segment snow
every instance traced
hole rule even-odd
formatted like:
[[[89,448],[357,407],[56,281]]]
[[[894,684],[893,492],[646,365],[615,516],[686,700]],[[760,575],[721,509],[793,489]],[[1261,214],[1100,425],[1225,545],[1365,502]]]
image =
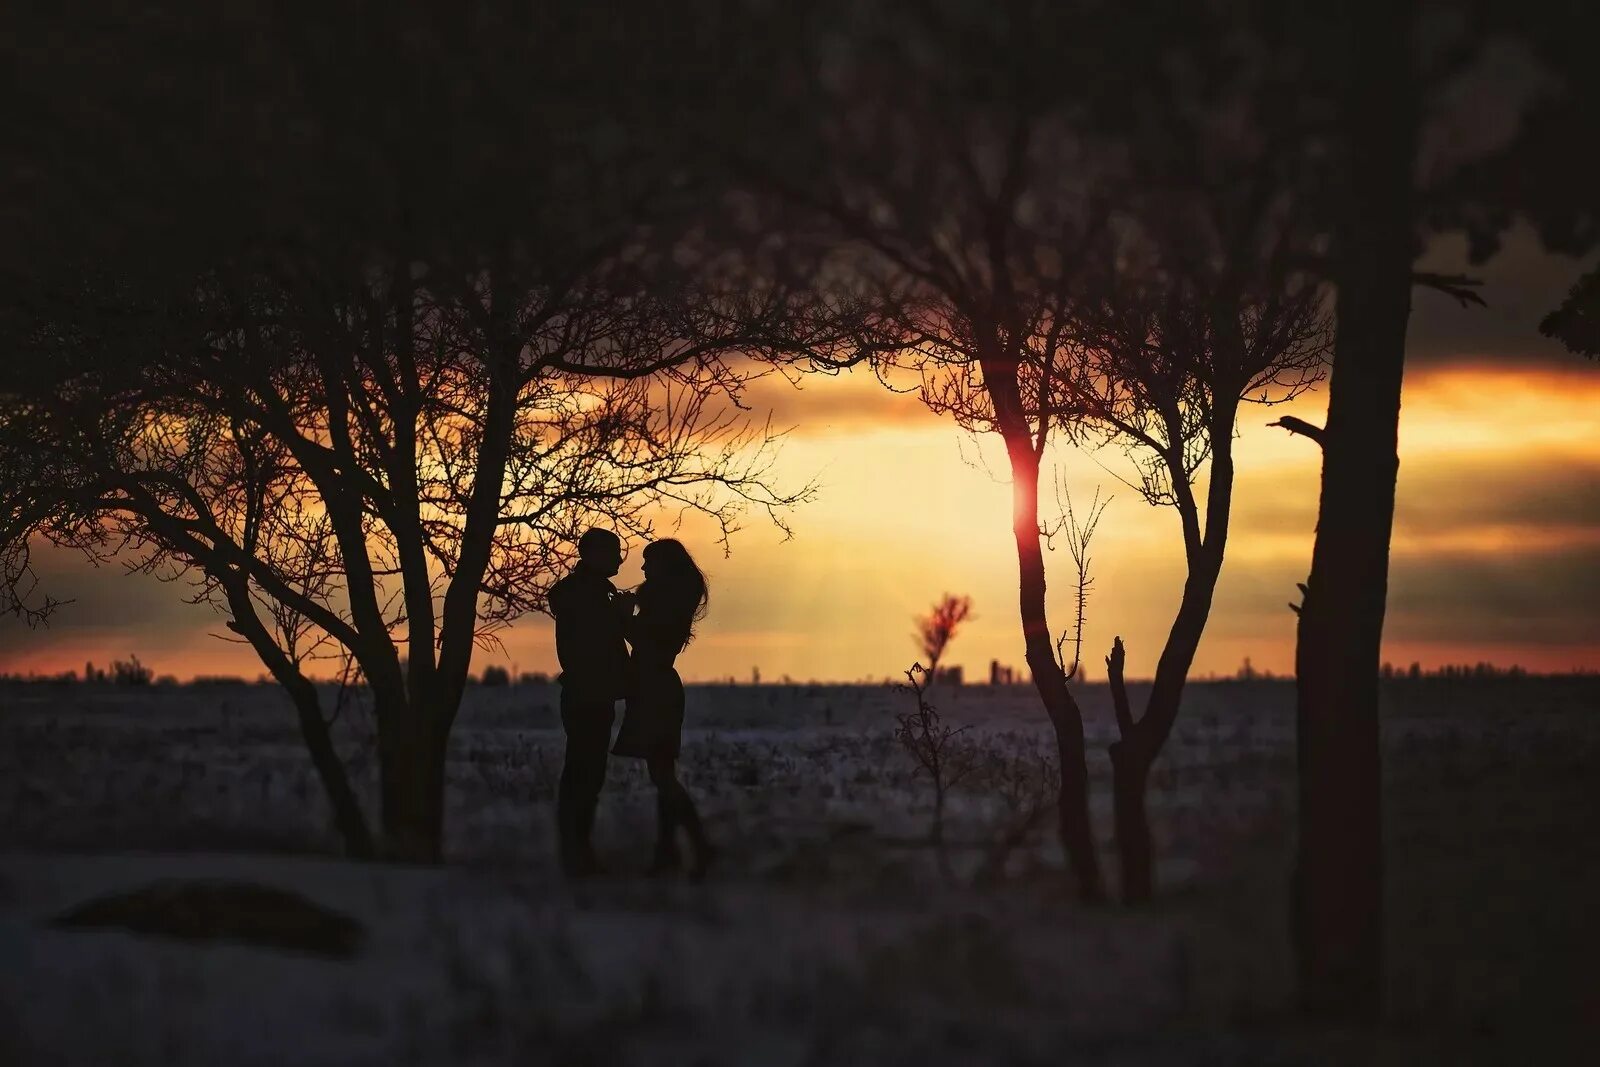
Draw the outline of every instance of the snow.
[[[682,773],[723,853],[707,885],[642,878],[653,833],[653,797],[638,761],[613,760],[595,836],[613,876],[571,886],[554,871],[551,803],[562,750],[553,689],[535,686],[472,689],[451,748],[448,865],[424,868],[344,862],[287,702],[272,686],[216,686],[142,691],[86,686],[0,687],[0,1063],[256,1064],[525,1063],[579,1064],[1128,1063],[1562,1062],[1600,1010],[1591,962],[1600,940],[1589,913],[1600,886],[1600,853],[1592,839],[1600,734],[1600,681],[1531,679],[1515,682],[1394,684],[1385,693],[1391,1026],[1376,1035],[1309,1030],[1292,1019],[1286,900],[1293,798],[1293,688],[1266,681],[1195,685],[1151,785],[1159,900],[1143,909],[1075,905],[1049,827],[1017,849],[1001,882],[976,889],[968,882],[1005,816],[992,798],[957,790],[948,812],[953,878],[943,878],[925,841],[932,796],[892,740],[893,712],[910,698],[884,687],[691,686]],[[362,920],[369,934],[358,958],[344,962],[226,943],[193,944],[115,931],[52,929],[47,920],[71,906],[159,879],[230,879],[283,888]],[[985,749],[1016,755],[1050,751],[1049,733],[1026,688],[933,690],[941,711]],[[1103,689],[1086,688],[1095,811],[1112,872],[1106,747],[1113,725]],[[375,786],[369,723],[358,706],[342,713],[335,734],[369,803]]]

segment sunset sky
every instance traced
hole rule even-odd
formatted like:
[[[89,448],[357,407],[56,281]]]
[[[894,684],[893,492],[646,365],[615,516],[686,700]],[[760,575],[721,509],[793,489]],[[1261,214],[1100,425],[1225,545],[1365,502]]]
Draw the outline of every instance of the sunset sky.
[[[1400,435],[1401,465],[1384,656],[1398,665],[1489,661],[1554,671],[1600,666],[1600,369],[1538,337],[1534,327],[1583,266],[1540,254],[1523,234],[1482,274],[1489,309],[1461,309],[1437,293],[1416,293]],[[678,534],[699,556],[711,580],[712,606],[699,638],[678,661],[686,679],[737,678],[847,680],[896,676],[916,658],[911,619],[946,591],[972,596],[977,617],[955,641],[947,659],[981,679],[991,659],[1022,667],[1008,486],[997,441],[976,441],[865,375],[808,379],[799,393],[777,379],[759,384],[751,398],[792,429],[777,467],[780,486],[819,483],[817,499],[792,514],[792,540],[752,516],[725,559],[705,525],[689,520]],[[1230,674],[1249,656],[1255,668],[1287,673],[1292,663],[1295,618],[1287,606],[1309,566],[1318,487],[1318,454],[1311,442],[1265,425],[1287,411],[1323,423],[1327,394],[1319,388],[1287,408],[1246,407],[1240,420],[1235,518],[1224,572],[1194,673]],[[184,588],[81,564],[75,557],[41,552],[39,566],[52,594],[75,598],[46,629],[31,632],[13,619],[0,620],[0,671],[52,673],[135,653],[158,673],[259,675],[263,669],[245,648],[216,639],[221,620],[211,609],[183,604]],[[1097,488],[1113,496],[1095,540],[1085,657],[1092,680],[1114,633],[1126,640],[1131,676],[1151,674],[1183,582],[1181,538],[1175,511],[1148,506],[1116,478],[1130,469],[1118,448],[1057,456],[1077,500]],[[524,672],[555,670],[550,621],[531,616],[506,634],[508,656],[480,655],[474,666],[503,661]],[[1067,628],[1072,562],[1062,546],[1050,558],[1052,625]],[[618,583],[638,582],[639,546],[632,546]],[[1441,243],[1433,258],[1448,266],[1457,249]]]

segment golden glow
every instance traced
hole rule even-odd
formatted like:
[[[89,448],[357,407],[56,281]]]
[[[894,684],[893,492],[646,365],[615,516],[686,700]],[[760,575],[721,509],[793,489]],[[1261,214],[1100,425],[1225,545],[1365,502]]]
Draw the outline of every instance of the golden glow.
[[[819,498],[794,514],[791,541],[753,515],[724,559],[707,524],[690,516],[676,532],[696,552],[713,582],[710,615],[680,664],[687,679],[748,677],[840,680],[895,677],[915,659],[911,619],[946,591],[972,595],[977,616],[951,646],[950,660],[982,679],[991,659],[1022,666],[1006,459],[994,440],[975,442],[921,408],[914,396],[892,394],[866,375],[808,379],[799,393],[771,380],[751,391],[755,404],[775,410],[774,425],[793,426],[776,471],[789,488],[817,478]],[[1571,498],[1600,467],[1600,370],[1581,364],[1562,372],[1466,364],[1409,375],[1400,430],[1401,467],[1385,655],[1398,664],[1487,660],[1539,669],[1600,668],[1600,639],[1594,609],[1572,604],[1564,586],[1582,576],[1600,554],[1600,515],[1592,512],[1594,496]],[[1194,673],[1231,674],[1247,655],[1255,668],[1287,673],[1292,663],[1295,618],[1287,606],[1308,569],[1318,495],[1319,456],[1313,443],[1266,425],[1289,411],[1317,424],[1325,421],[1326,393],[1316,391],[1283,408],[1245,407],[1240,419],[1235,517],[1227,565]],[[1184,580],[1177,514],[1149,506],[1116,479],[1132,472],[1117,448],[1060,456],[1071,489],[1085,498],[1099,485],[1113,496],[1092,550],[1094,579],[1084,657],[1093,678],[1114,634],[1128,643],[1130,675],[1150,675]],[[8,621],[0,632],[0,669],[50,672],[136,652],[160,674],[260,674],[248,650],[204,636],[221,628],[206,609],[178,609],[173,587],[102,570],[88,580],[151,605],[149,626],[126,620],[100,627],[67,607],[57,628],[30,633]],[[549,621],[532,617],[506,632],[507,660],[523,671],[555,669]],[[1049,555],[1051,620],[1058,629],[1069,626],[1070,559],[1060,546]],[[1453,572],[1489,573],[1496,588],[1450,584]],[[618,582],[638,582],[638,551],[632,551]],[[1047,482],[1041,496],[1047,515],[1053,498]],[[52,558],[54,571],[79,565]]]

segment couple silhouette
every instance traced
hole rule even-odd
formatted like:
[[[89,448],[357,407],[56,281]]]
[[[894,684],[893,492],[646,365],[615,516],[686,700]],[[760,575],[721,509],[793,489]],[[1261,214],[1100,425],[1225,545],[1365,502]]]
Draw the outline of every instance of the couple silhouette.
[[[561,687],[560,708],[567,743],[557,797],[557,826],[561,865],[570,878],[602,873],[591,844],[592,825],[607,769],[607,754],[644,759],[657,795],[658,832],[650,874],[666,873],[682,867],[676,832],[683,829],[692,847],[690,877],[702,880],[713,856],[694,803],[675,775],[684,717],[684,689],[673,664],[704,614],[708,596],[704,576],[680,541],[652,541],[643,552],[644,583],[635,591],[618,591],[611,581],[623,561],[622,541],[609,529],[589,529],[578,541],[579,563],[550,589],[549,604],[555,623]],[[617,700],[625,700],[623,723],[612,746],[611,733]]]

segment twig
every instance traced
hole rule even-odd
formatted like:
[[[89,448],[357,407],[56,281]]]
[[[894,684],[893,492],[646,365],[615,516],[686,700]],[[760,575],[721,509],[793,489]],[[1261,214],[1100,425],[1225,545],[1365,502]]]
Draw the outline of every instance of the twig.
[[[1133,736],[1136,725],[1133,719],[1124,678],[1125,648],[1119,635],[1114,640],[1111,652],[1105,659],[1109,684],[1113,700],[1115,714],[1120,736],[1125,742]]]
[[[1081,665],[1081,648],[1085,623],[1087,598],[1093,580],[1089,572],[1090,563],[1089,548],[1097,526],[1111,497],[1101,500],[1098,485],[1085,519],[1080,525],[1073,508],[1070,495],[1063,482],[1058,488],[1058,497],[1065,512],[1064,529],[1068,536],[1068,547],[1076,568],[1075,605],[1075,624],[1071,634],[1074,646],[1074,657],[1070,669],[1066,667],[1063,649],[1069,635],[1065,630],[1056,643],[1055,651],[1057,661],[1068,680],[1075,678]]]

